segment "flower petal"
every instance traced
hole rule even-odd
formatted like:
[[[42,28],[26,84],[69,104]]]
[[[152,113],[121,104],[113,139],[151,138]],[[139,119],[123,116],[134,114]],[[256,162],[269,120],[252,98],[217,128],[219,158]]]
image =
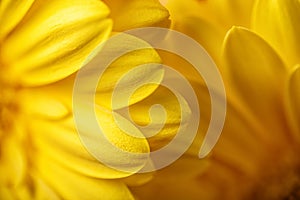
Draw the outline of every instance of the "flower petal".
[[[160,4],[158,0],[149,0],[145,1],[135,0],[128,1],[116,0],[103,0],[109,7],[111,11],[111,16],[114,22],[113,31],[123,31],[135,28],[151,26],[168,27],[170,23],[168,19],[169,15],[168,11]]]
[[[68,169],[57,164],[56,162],[52,162],[46,157],[42,154],[37,156],[36,160],[37,164],[37,173],[59,194],[62,199],[72,199],[76,200],[87,199],[119,199],[134,200],[130,192],[126,186],[121,182],[117,180],[109,180],[92,178],[69,170]]]
[[[19,97],[22,101],[19,102],[22,108],[22,112],[25,112],[29,116],[35,118],[45,119],[52,120],[59,120],[68,117],[72,114],[72,97],[73,87],[75,78],[74,74],[66,78],[55,83],[37,87],[23,88],[19,91]]]
[[[292,124],[291,125],[294,129],[295,134],[300,132],[300,66],[298,65],[293,71],[289,80],[288,88],[289,106],[291,107],[289,107],[291,115],[290,120]],[[300,141],[300,137],[298,133],[295,137]]]
[[[144,100],[133,105],[128,109],[134,122],[141,126],[146,128],[141,130],[145,136],[154,135],[148,138],[149,143],[152,151],[156,150],[164,146],[176,135],[179,130],[179,126],[184,126],[187,122],[190,116],[191,112],[188,104],[181,105],[179,99],[168,89],[161,85],[157,90]],[[159,105],[163,108],[153,107],[151,106],[155,105]],[[182,98],[182,101],[186,102]]]
[[[133,193],[140,199],[199,199],[198,192],[201,189],[198,184],[199,180],[197,179],[209,165],[208,160],[199,160],[198,157],[190,157],[186,156],[181,158],[171,165],[157,172],[152,180],[144,185],[138,187],[134,187],[130,188]]]
[[[214,13],[217,13],[218,21],[222,24],[223,24],[228,28],[232,27],[233,25],[237,25],[247,27],[251,26],[250,25],[250,18],[254,2],[254,0],[246,0],[242,1],[238,0],[213,0],[209,1],[207,1],[211,3],[214,10]]]
[[[26,0],[28,1],[20,0],[3,0],[1,1],[0,14],[0,22],[1,26],[0,33],[0,41],[18,24],[27,12],[31,6],[34,1],[35,0]]]
[[[80,138],[75,129],[73,118],[69,117],[58,122],[51,121],[43,119],[35,120],[31,125],[31,127],[34,137],[36,148],[48,157],[66,167],[76,171],[81,174],[98,178],[117,178],[126,177],[142,168],[145,165],[139,161],[130,160],[131,164],[127,166],[129,173],[113,169],[106,165],[108,162],[107,160],[100,160],[106,163],[102,163],[90,154],[92,148],[92,154],[104,155],[109,158],[109,165],[110,164],[121,165],[129,162],[128,158],[119,159],[117,155],[113,155],[114,152],[110,152],[109,149],[105,149],[105,141],[100,141],[98,135],[95,131],[89,132],[91,128],[90,122],[86,122],[86,129],[84,133],[80,133]],[[113,145],[128,152],[137,153],[145,153],[149,152],[148,142],[144,139],[140,138],[135,138],[124,133],[118,126],[120,124],[133,134],[127,122],[125,123],[122,118],[118,118],[118,125],[115,121],[110,113],[106,111],[98,111],[99,121],[105,135]],[[83,140],[83,136],[88,138]],[[85,149],[88,148],[89,152]]]
[[[128,34],[121,33],[113,36],[106,42],[102,49],[79,73],[76,79],[76,91],[80,92],[80,95],[94,95],[96,86],[97,86],[95,98],[97,104],[110,109],[117,109],[131,105],[149,96],[158,86],[162,79],[164,74],[164,70],[162,66],[160,57],[156,51],[147,42]]]
[[[282,96],[284,88],[283,84],[286,80],[287,76],[287,70],[281,59],[276,53],[265,41],[255,34],[243,28],[234,27],[229,31],[224,44],[224,57],[225,63],[228,68],[228,72],[231,78],[230,79],[231,92],[237,94],[238,98],[244,102],[244,105],[255,118],[265,124],[261,124],[261,126],[265,126],[270,125],[271,127],[278,126],[277,132],[281,132],[278,130],[284,131],[283,108]]]
[[[24,85],[39,85],[53,82],[62,79],[79,69],[83,64],[89,54],[105,39],[109,36],[112,24],[108,18],[109,12],[108,8],[101,1],[93,0],[84,1],[80,0],[70,1],[72,0],[62,1],[57,0],[53,1],[42,1],[36,0],[20,24],[9,36],[3,43],[1,47],[1,58],[8,76]]]
[[[300,62],[300,27],[298,24],[300,20],[300,0],[258,0],[253,15],[253,29],[258,33],[276,49],[282,57],[287,64],[292,67]]]
[[[181,32],[191,37],[204,47],[212,57],[217,64],[220,64],[220,58],[223,39],[225,35],[226,32],[221,30],[220,28],[200,18],[196,17],[185,17],[180,14],[180,18],[176,19],[172,22],[172,27],[173,29]]]
[[[234,25],[241,25],[249,28],[250,20],[250,14],[252,10],[254,0],[247,0],[243,1],[235,0],[208,0],[210,1],[188,0],[184,1],[180,0],[167,0],[166,6],[170,11],[171,19],[174,20],[182,18],[182,16],[202,18],[201,19],[215,26],[219,26],[223,31],[227,30]],[[194,25],[197,26],[197,24]]]

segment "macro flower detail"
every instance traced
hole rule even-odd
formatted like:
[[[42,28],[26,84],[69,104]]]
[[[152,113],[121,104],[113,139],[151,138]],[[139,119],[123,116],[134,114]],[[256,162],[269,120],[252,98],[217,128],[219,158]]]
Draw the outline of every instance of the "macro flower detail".
[[[300,4],[299,0],[276,1],[266,0],[247,1],[240,4],[233,0],[223,1],[181,1],[171,0],[166,2],[166,6],[170,11],[171,27],[192,37],[205,47],[218,64],[226,86],[228,104],[226,121],[220,138],[209,158],[197,162],[197,152],[202,140],[197,140],[185,155],[172,165],[157,172],[152,181],[142,186],[132,188],[133,193],[142,199],[151,199],[155,198],[168,199],[261,199],[299,199],[300,172],[299,147],[300,142],[299,137],[299,111],[299,53],[298,49],[299,32],[297,24],[299,20]],[[201,89],[204,81],[190,75],[190,80],[197,82],[199,104],[204,110],[201,118],[205,123],[200,123],[198,138],[204,133],[210,118],[209,111],[210,102],[206,100],[206,91]],[[188,64],[176,62],[170,62],[177,68],[185,68],[188,75]],[[239,17],[239,10],[248,10],[249,15]],[[231,12],[232,8],[240,9],[236,12]],[[197,13],[197,9],[205,11]],[[215,11],[223,8],[223,12]],[[174,185],[174,179],[178,183]],[[237,18],[231,17],[236,14]]]
[[[95,0],[83,1],[79,0],[53,1],[17,1],[3,0],[1,4],[0,21],[1,25],[0,38],[0,96],[0,146],[0,199],[134,199],[126,185],[137,185],[149,180],[152,176],[129,176],[133,173],[125,173],[107,167],[94,158],[83,146],[79,137],[73,120],[72,101],[72,91],[76,72],[92,59],[101,49],[102,42],[112,35],[113,23],[114,18],[110,12],[113,8],[101,1]],[[126,136],[115,124],[111,116],[108,104],[111,91],[119,76],[134,67],[148,62],[160,63],[160,58],[154,50],[148,49],[126,55],[111,65],[105,74],[106,79],[101,82],[97,95],[102,96],[95,101],[101,106],[99,117],[100,121],[104,124],[106,133],[118,144],[126,149],[148,151],[149,147],[147,140],[143,140],[143,149],[138,141]],[[154,18],[150,11],[135,27],[150,25],[160,26],[160,22],[167,21],[168,13],[157,1],[153,1],[153,11],[159,10]],[[152,85],[141,89],[132,99],[132,103],[137,103],[151,94],[158,86]],[[163,75],[163,71],[157,68],[153,70],[144,71],[143,81],[155,80],[159,81]]]

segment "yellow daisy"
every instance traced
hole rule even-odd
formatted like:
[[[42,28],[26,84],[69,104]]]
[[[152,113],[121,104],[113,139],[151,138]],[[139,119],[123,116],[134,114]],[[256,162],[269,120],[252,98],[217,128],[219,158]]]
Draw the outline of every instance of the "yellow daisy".
[[[35,0],[21,1],[1,0],[0,21],[1,26],[0,33],[0,93],[1,97],[0,102],[0,198],[5,199],[134,199],[126,185],[137,185],[149,180],[150,176],[139,176],[127,177],[133,174],[119,171],[107,167],[91,156],[82,144],[76,131],[73,120],[72,101],[72,89],[77,70],[90,60],[91,56],[96,54],[99,49],[99,45],[111,35],[111,31],[120,31],[130,28],[149,26],[169,26],[168,11],[161,6],[158,1],[132,1],[126,5],[121,1],[114,1],[104,2],[96,0],[53,0],[49,1]],[[149,62],[160,63],[160,58],[153,49],[134,52],[119,58],[109,68],[100,82],[96,96],[96,102],[101,108],[98,117],[109,137],[126,149],[136,152],[149,152],[148,140],[139,141],[127,136],[118,128],[110,115],[109,98],[118,77],[130,69],[141,64]],[[158,86],[149,86],[137,93],[131,103],[139,102],[151,94]],[[139,76],[159,80],[164,72],[159,68],[151,71],[146,71]],[[140,17],[131,18],[126,14],[127,10],[130,15],[136,15]],[[142,108],[146,108],[148,104],[138,104]],[[128,80],[129,85],[133,80]],[[141,123],[147,123],[141,119]]]
[[[197,161],[197,156],[201,143],[198,139],[185,156],[172,165],[165,169],[158,171],[153,180],[143,186],[132,188],[133,193],[142,199],[227,199],[243,200],[248,199],[300,199],[300,160],[298,155],[300,151],[300,103],[300,69],[299,65],[300,51],[299,47],[300,31],[298,24],[300,20],[300,0],[275,0],[239,1],[231,0],[185,1],[169,0],[166,5],[171,14],[172,28],[187,34],[192,37],[205,47],[217,63],[222,73],[228,96],[228,111],[224,129],[216,146],[208,159]],[[193,72],[186,69],[188,65],[182,61],[169,63],[182,70],[197,87],[200,99],[201,113],[204,123],[200,123],[199,137],[206,131],[210,116],[210,103],[200,77],[195,77]]]

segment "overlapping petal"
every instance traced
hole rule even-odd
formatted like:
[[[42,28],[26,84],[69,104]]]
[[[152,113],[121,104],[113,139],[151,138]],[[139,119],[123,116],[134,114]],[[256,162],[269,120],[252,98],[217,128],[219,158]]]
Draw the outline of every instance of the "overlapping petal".
[[[134,199],[130,192],[124,183],[114,180],[108,180],[98,179],[87,176],[71,171],[64,167],[61,167],[58,163],[54,162],[49,162],[48,157],[42,154],[37,157],[37,174],[44,179],[46,183],[50,185],[59,195],[60,193],[60,198],[65,199],[72,199],[76,200],[87,199],[125,199],[132,200]]]
[[[244,28],[234,27],[229,31],[224,44],[224,55],[225,63],[228,68],[228,73],[230,74],[231,92],[236,93],[242,102],[246,102],[244,106],[249,108],[249,113],[256,118],[260,120],[262,126],[282,126],[273,130],[284,131],[284,127],[282,119],[283,112],[282,108],[283,104],[282,96],[284,87],[282,83],[286,81],[287,77],[287,70],[281,59],[276,53],[262,38],[250,31]],[[278,123],[274,123],[275,119]],[[260,101],[262,97],[264,100]],[[272,118],[269,117],[271,114]]]
[[[168,20],[169,15],[168,11],[160,4],[158,0],[149,0],[145,1],[137,0],[126,1],[118,0],[105,0],[104,2],[108,5],[111,11],[111,15],[110,15],[114,22],[113,31],[123,31],[135,28],[150,26],[168,27],[170,23],[169,18]]]
[[[3,0],[1,1],[0,14],[0,22],[1,26],[0,33],[0,41],[14,28],[21,20],[28,11],[34,1],[35,0],[30,0],[26,1],[22,0],[15,0],[17,1],[11,0]]]
[[[300,20],[300,0],[260,0],[257,1],[253,15],[253,29],[258,33],[275,48],[289,66],[292,67],[300,62],[300,36],[300,26],[297,24]]]
[[[94,57],[77,77],[76,81],[78,85],[80,95],[95,95],[95,100],[97,104],[110,109],[117,109],[131,105],[149,96],[158,86],[162,79],[164,74],[164,70],[161,65],[161,59],[157,52],[146,42],[138,38],[128,34],[121,33],[111,37],[105,44],[99,54]]]
[[[129,176],[132,173],[128,173],[112,169],[94,158],[86,149],[75,128],[74,119],[70,117],[50,126],[51,121],[45,120],[35,120],[31,127],[33,134],[35,148],[44,156],[48,156],[49,162],[54,162],[59,163],[60,167],[68,169],[83,176],[87,176],[95,178],[110,179],[125,177]],[[138,152],[142,153],[148,150],[148,144],[145,139],[144,142],[138,142],[133,138],[131,139],[122,133],[120,129],[116,127],[115,122],[104,120],[105,125],[104,129],[110,139],[112,138],[119,141],[111,141],[114,143],[132,152]],[[116,160],[116,155],[110,155],[108,149],[104,149],[104,146],[100,143],[104,141],[97,142],[97,133],[92,133],[88,135],[96,135],[90,140],[96,140],[93,144],[98,143],[98,145],[93,147],[97,149],[99,152],[106,152],[111,158],[112,162],[117,163],[127,163],[129,160]],[[131,169],[133,173],[135,170],[139,170],[143,165],[139,166],[133,166]],[[107,117],[106,115],[101,117]],[[86,126],[89,126],[88,122]]]
[[[290,120],[292,124],[290,125],[294,128],[294,132],[296,133],[299,133],[300,129],[300,84],[300,67],[298,64],[293,71],[289,80],[288,89],[288,98],[289,102],[288,102],[290,114]],[[299,140],[300,138],[299,134],[298,134],[294,136]]]
[[[179,127],[183,128],[187,123],[190,117],[191,113],[190,109],[187,103],[183,99],[178,99],[178,97],[169,90],[163,86],[160,86],[157,90],[148,97],[142,101],[133,105],[128,109],[134,122],[143,127],[145,127],[145,132],[142,131],[144,135],[148,137],[149,144],[152,151],[156,150],[166,145],[179,131]],[[160,107],[153,108],[154,105],[160,105]],[[148,136],[151,135],[151,137]]]
[[[71,74],[80,68],[89,54],[110,34],[112,24],[110,19],[108,19],[109,11],[105,4],[100,1],[94,0],[84,1],[80,0],[72,1],[68,0],[66,1],[35,1],[31,8],[15,30],[4,41],[1,46],[1,61],[5,68],[7,76],[11,77],[11,79],[24,85],[39,85],[48,83],[62,79]]]

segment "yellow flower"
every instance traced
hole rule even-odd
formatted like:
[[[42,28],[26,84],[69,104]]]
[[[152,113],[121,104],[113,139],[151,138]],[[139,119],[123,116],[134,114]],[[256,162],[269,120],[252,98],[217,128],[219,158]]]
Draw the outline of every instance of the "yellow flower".
[[[156,1],[131,1],[126,9],[119,5],[126,5],[121,1],[111,1],[104,3],[97,0],[33,0],[23,1],[1,0],[0,21],[1,26],[0,33],[0,96],[0,195],[0,199],[134,199],[126,184],[134,185],[143,183],[152,177],[148,175],[128,177],[133,173],[126,173],[109,168],[91,156],[82,144],[76,131],[73,120],[72,101],[72,89],[77,70],[85,64],[99,51],[99,45],[111,35],[111,31],[120,31],[130,28],[148,26],[168,26],[168,12]],[[125,135],[116,125],[111,116],[110,100],[113,87],[119,76],[134,67],[148,62],[160,63],[160,58],[152,48],[131,53],[118,58],[108,69],[99,84],[96,95],[96,103],[102,108],[96,111],[107,135],[116,145],[133,152],[149,152],[149,146],[148,141],[144,139],[139,140]],[[156,89],[158,85],[152,85],[137,91],[131,100],[131,104],[142,101]],[[141,73],[139,81],[152,80],[160,81],[164,71],[158,68]],[[144,109],[149,105],[141,103],[135,105]],[[130,15],[142,15],[141,17],[129,18]],[[129,79],[125,87],[132,83],[133,79]],[[143,118],[141,124],[148,123]],[[96,147],[101,151],[101,147]]]
[[[168,0],[166,6],[171,13],[172,28],[187,34],[192,37],[205,47],[217,63],[223,76],[227,92],[228,100],[227,116],[223,132],[209,159],[197,161],[197,156],[201,141],[197,140],[184,157],[169,167],[157,172],[153,180],[143,186],[132,188],[133,193],[142,199],[231,199],[300,199],[300,162],[298,154],[300,153],[300,92],[300,51],[299,47],[300,31],[298,24],[300,20],[300,0],[271,0],[243,1],[233,0],[223,1],[219,0],[193,1]],[[187,63],[177,61],[168,62],[177,68],[181,69],[198,88],[199,105],[205,109],[201,111],[201,120],[198,138],[202,138],[209,123],[210,115],[210,105],[201,78],[194,76]]]

